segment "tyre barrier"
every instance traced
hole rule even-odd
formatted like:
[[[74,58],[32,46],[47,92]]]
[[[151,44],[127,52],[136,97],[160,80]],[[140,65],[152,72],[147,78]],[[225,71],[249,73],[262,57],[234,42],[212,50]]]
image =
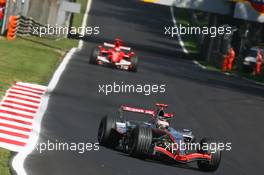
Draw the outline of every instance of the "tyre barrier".
[[[40,29],[40,28],[49,30],[48,29],[48,26],[42,24],[36,21],[32,18],[29,18],[24,16],[10,16],[9,19],[8,27],[7,32],[7,40],[12,40],[17,36],[24,37],[31,36],[35,36],[39,37],[38,33],[36,33],[36,29]],[[53,34],[45,34],[47,35],[42,35],[42,37],[52,39],[57,39],[61,37],[61,36]]]

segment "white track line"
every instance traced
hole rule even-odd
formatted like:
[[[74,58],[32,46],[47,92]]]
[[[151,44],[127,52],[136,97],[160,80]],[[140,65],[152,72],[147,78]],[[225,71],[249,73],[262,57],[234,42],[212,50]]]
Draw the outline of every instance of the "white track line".
[[[83,30],[84,28],[86,27],[88,18],[88,15],[91,8],[92,0],[88,0],[88,1],[85,13],[83,18],[82,25]],[[79,42],[78,49],[81,50],[83,46],[84,42],[85,41],[81,40]],[[85,32],[85,30],[82,31],[82,35],[84,36]]]
[[[41,122],[44,115],[48,106],[48,105],[50,94],[55,88],[60,78],[68,63],[71,59],[73,55],[77,50],[76,48],[72,48],[68,54],[65,57],[60,65],[55,72],[48,86],[47,92],[44,96],[41,103],[40,108],[38,111],[34,120],[33,127],[33,131],[28,141],[28,143],[25,148],[20,151],[14,158],[12,162],[13,169],[15,170],[18,175],[27,175],[27,174],[24,168],[24,164],[26,157],[32,153],[33,152],[38,141],[41,127]],[[91,6],[92,0],[88,0],[86,11],[84,15],[82,26],[83,28],[87,25],[86,23],[88,19],[88,14],[90,10]],[[79,42],[78,49],[82,49],[83,45],[83,41],[81,39]]]
[[[196,60],[192,60],[194,61],[192,62],[201,68],[205,70],[206,68],[207,70],[207,67],[201,64]]]
[[[177,34],[177,36],[180,46],[181,46],[184,53],[188,54],[188,51],[185,47],[184,43],[181,38],[181,36],[178,32]],[[176,26],[177,28],[177,23],[176,19],[174,15],[174,9],[173,8],[175,7],[171,6],[170,5],[170,10],[172,18],[172,20],[175,28]]]

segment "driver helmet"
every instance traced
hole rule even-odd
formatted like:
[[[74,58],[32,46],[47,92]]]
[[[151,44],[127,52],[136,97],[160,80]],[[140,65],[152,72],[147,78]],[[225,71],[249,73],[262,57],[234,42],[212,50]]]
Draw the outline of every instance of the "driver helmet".
[[[115,47],[115,51],[120,51],[121,50],[120,47]]]
[[[157,122],[157,127],[161,129],[164,129],[169,127],[169,123],[165,120],[158,119]]]
[[[165,111],[161,110],[159,112],[158,110],[156,122],[157,127],[161,129],[165,129],[165,128],[169,127],[169,122],[165,120],[167,119],[164,118],[164,112]]]
[[[122,40],[118,38],[116,39],[115,40],[115,49],[118,51],[120,51],[121,44]]]

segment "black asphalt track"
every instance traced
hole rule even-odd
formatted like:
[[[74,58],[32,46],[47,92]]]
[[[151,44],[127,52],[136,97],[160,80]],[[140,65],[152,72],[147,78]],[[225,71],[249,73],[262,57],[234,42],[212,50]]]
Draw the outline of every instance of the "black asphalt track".
[[[97,128],[101,117],[105,114],[115,115],[119,106],[123,104],[134,106],[150,108],[158,101],[170,104],[169,110],[173,112],[176,116],[172,123],[175,128],[191,128],[197,137],[211,136],[224,142],[232,142],[232,150],[228,152],[223,152],[222,162],[218,170],[212,174],[237,175],[243,175],[262,174],[263,168],[264,143],[263,139],[264,127],[264,88],[240,79],[200,69],[189,60],[182,59],[182,54],[176,50],[180,49],[175,40],[165,37],[163,27],[172,24],[169,8],[135,1],[123,0],[93,0],[88,22],[89,26],[101,26],[101,35],[94,37],[87,37],[83,50],[75,54],[61,78],[55,90],[51,95],[49,106],[42,123],[40,143],[49,140],[55,142],[96,142]],[[181,175],[204,174],[211,174],[199,171],[194,163],[189,166],[169,165],[150,160],[141,160],[130,157],[120,152],[100,147],[100,151],[92,151],[81,154],[68,151],[46,151],[41,154],[36,150],[26,159],[25,165],[28,175],[79,175],[83,174],[92,175],[124,175],[128,174],[139,175],[168,175],[177,174]],[[100,42],[112,40],[116,37],[120,37],[129,45],[134,46],[141,61],[138,73],[133,73],[87,64],[91,49]],[[123,82],[129,84],[166,84],[166,92],[162,94],[154,94],[147,96],[140,94],[111,94],[107,96],[98,92],[98,84],[113,84],[114,81],[119,83]]]

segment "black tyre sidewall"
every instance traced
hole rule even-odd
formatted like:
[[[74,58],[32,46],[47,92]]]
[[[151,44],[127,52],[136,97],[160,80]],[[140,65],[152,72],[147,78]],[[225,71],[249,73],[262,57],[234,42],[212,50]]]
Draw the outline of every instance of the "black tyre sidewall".
[[[118,120],[118,119],[106,116],[104,117],[103,117],[100,123],[98,131],[98,140],[100,145],[113,148],[113,147],[117,146],[119,138],[115,129],[115,125]],[[101,130],[104,133],[100,133],[100,128]]]
[[[92,51],[89,62],[91,64],[97,64],[97,59],[96,61],[97,58],[100,54],[100,49],[97,47],[95,47]]]
[[[138,58],[137,56],[132,56],[131,59],[131,66],[130,71],[135,72],[137,72],[138,66],[138,61],[139,63]]]
[[[221,161],[221,151],[219,150],[212,150],[216,152],[214,153],[213,154],[211,149],[210,151],[209,149],[207,150],[201,150],[198,152],[209,154],[211,155],[211,160],[209,161],[199,160],[197,163],[198,167],[203,171],[216,171],[218,168]],[[213,139],[209,138],[204,138],[200,141],[200,145],[204,145],[202,144],[207,143],[208,145],[212,143],[217,143],[215,144],[219,143]]]
[[[149,148],[150,149],[152,141],[152,132],[151,128],[145,127],[136,127],[132,132],[131,139],[129,145],[129,152],[131,156],[136,157],[142,158],[147,156],[148,152]]]

